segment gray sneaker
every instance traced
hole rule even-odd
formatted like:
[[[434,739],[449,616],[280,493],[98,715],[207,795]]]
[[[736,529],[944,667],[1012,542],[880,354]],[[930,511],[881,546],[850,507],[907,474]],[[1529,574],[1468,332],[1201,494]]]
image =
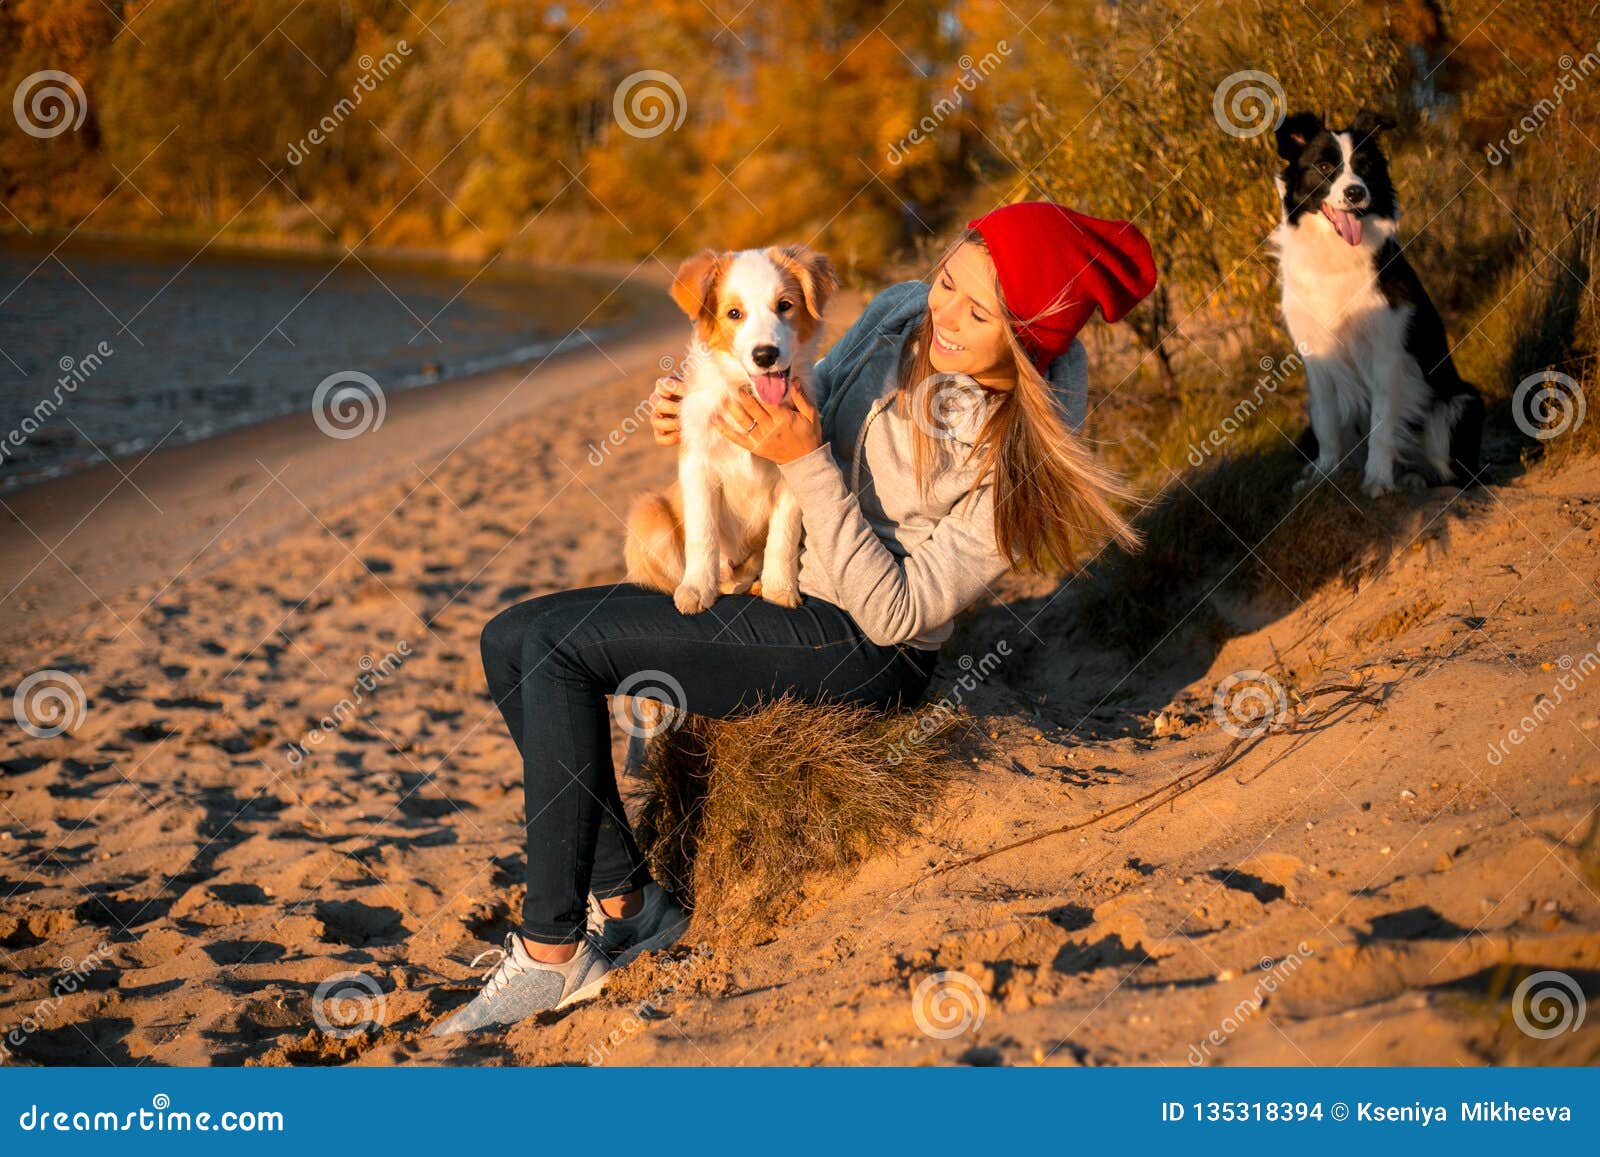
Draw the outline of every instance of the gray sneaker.
[[[511,1025],[541,1011],[559,1009],[599,994],[613,965],[593,941],[585,938],[570,961],[559,964],[542,963],[529,955],[517,934],[508,932],[500,963],[487,977],[483,988],[473,1000],[450,1018],[435,1025],[430,1034],[437,1036],[475,1031],[486,1027]],[[474,965],[483,959],[485,953],[474,960]]]
[[[620,918],[607,917],[592,895],[589,899],[589,932],[617,967],[625,965],[642,952],[658,950],[669,947],[679,939],[687,927],[690,917],[659,884],[652,882],[643,887],[643,903],[641,909],[630,917]]]

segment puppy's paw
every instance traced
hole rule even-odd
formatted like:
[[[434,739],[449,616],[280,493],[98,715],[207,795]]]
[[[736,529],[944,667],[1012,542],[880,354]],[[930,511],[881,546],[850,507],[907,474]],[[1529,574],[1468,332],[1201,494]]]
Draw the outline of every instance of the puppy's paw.
[[[789,608],[796,608],[801,605],[802,599],[798,591],[792,588],[772,586],[763,586],[761,593],[762,598],[777,605]]]
[[[699,613],[711,607],[715,602],[718,596],[714,586],[698,586],[686,582],[679,585],[674,592],[674,604],[681,614],[690,615]]]
[[[1427,490],[1429,486],[1427,478],[1419,472],[1407,470],[1401,473],[1397,479],[1397,486],[1400,490],[1413,493],[1419,493]]]
[[[1394,483],[1390,480],[1369,477],[1364,482],[1362,488],[1364,494],[1370,499],[1379,499],[1393,492],[1395,488]]]

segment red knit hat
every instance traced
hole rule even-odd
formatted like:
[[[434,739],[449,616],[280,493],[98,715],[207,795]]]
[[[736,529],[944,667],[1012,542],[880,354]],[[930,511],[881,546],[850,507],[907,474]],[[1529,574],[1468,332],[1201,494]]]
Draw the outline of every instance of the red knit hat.
[[[1050,201],[1007,204],[967,223],[982,235],[995,266],[1008,309],[1026,323],[1016,328],[1017,335],[1039,371],[1045,374],[1052,360],[1066,352],[1075,336],[1098,307],[1107,323],[1119,320],[1155,287],[1157,275],[1149,244],[1133,223],[1092,218]]]

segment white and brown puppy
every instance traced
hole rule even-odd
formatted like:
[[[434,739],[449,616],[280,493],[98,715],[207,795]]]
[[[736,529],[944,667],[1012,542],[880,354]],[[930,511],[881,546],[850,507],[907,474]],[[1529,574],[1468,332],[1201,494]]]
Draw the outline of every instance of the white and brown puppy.
[[[775,465],[728,441],[712,422],[728,395],[748,391],[770,407],[788,403],[794,391],[808,389],[825,309],[838,284],[828,258],[801,245],[726,252],[706,249],[682,262],[670,290],[674,299],[694,323],[694,334],[684,361],[678,481],[667,493],[641,496],[629,513],[625,553],[628,581],[672,593],[678,610],[691,615],[711,607],[721,593],[749,592],[759,580],[761,597],[784,606],[800,605],[797,581],[802,528],[800,507]]]

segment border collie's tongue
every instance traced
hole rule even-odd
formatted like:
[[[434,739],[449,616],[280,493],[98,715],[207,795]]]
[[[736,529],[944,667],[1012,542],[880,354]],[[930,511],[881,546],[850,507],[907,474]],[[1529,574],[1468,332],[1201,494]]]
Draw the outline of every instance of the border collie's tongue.
[[[757,397],[766,405],[777,405],[783,401],[788,387],[790,372],[786,369],[775,373],[765,373],[753,375],[751,381]]]
[[[1324,202],[1321,209],[1343,240],[1351,246],[1359,245],[1362,238],[1362,223],[1361,218],[1345,210],[1334,208]]]

